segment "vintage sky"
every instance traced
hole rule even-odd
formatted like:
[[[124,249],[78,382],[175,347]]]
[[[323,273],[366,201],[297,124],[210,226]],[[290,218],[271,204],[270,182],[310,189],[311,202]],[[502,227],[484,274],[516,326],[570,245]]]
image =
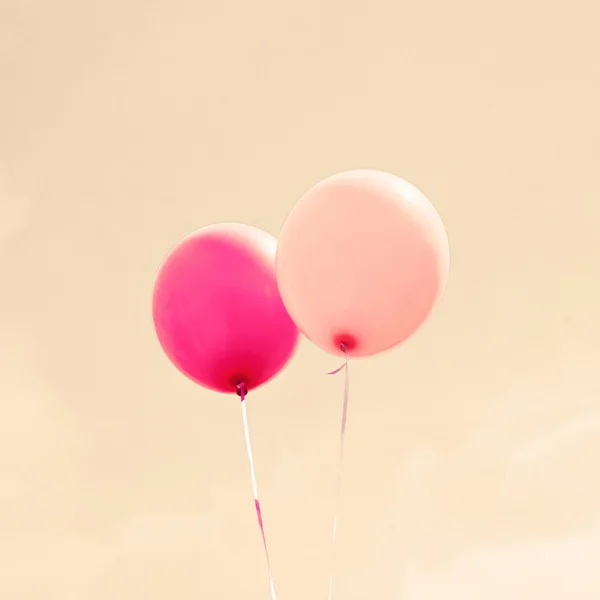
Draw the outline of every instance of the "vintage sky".
[[[452,250],[452,270],[447,295],[431,322],[408,343],[384,355],[352,364],[351,402],[336,565],[335,600],[596,600],[600,595],[600,319],[600,202],[600,44],[597,33],[598,10],[591,0],[556,3],[511,0],[495,5],[469,0],[412,2],[339,0],[203,2],[188,0],[0,0],[0,597],[12,600],[128,600],[267,599],[268,581],[253,509],[238,403],[196,388],[170,366],[155,342],[150,316],[150,295],[155,271],[166,250],[182,235],[207,223],[233,220],[251,223],[276,234],[290,207],[309,186],[334,172],[359,166],[393,171],[419,186],[437,206],[447,226]],[[248,401],[256,463],[279,600],[326,599],[342,379],[324,376],[339,363],[305,341],[290,368]]]

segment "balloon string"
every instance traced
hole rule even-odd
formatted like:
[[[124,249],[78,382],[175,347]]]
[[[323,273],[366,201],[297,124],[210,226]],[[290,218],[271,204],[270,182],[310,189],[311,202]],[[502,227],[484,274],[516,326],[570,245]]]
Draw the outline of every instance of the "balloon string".
[[[271,600],[276,600],[276,595],[275,591],[269,552],[263,522],[261,508],[258,496],[258,490],[256,478],[254,462],[250,440],[249,428],[245,400],[247,391],[244,383],[240,383],[237,387],[241,400],[242,415],[246,445],[247,453],[249,461],[252,487],[255,507],[258,522],[261,532],[268,570],[269,576]]]
[[[333,578],[333,568],[334,564],[337,533],[338,516],[340,500],[342,467],[344,451],[349,395],[348,351],[346,344],[342,344],[340,347],[345,353],[345,363],[337,369],[329,373],[331,376],[345,370],[344,396],[341,425],[339,463],[338,468],[336,488],[336,496],[334,516],[331,555],[331,566],[330,571],[328,600],[332,600]]]

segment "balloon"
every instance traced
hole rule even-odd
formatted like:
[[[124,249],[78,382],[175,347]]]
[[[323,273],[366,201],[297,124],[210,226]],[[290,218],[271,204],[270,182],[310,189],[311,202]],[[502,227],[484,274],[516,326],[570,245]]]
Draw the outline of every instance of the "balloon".
[[[444,292],[449,272],[449,251],[447,235],[440,217],[428,199],[413,185],[392,174],[371,170],[357,170],[337,174],[324,180],[309,190],[296,204],[285,221],[279,236],[276,263],[278,286],[285,305],[300,330],[320,348],[332,354],[360,357],[377,354],[395,346],[408,338],[425,322]]]
[[[278,291],[275,272],[276,239],[266,232],[248,225],[228,223],[204,227],[180,241],[165,258],[156,279],[153,296],[153,316],[156,333],[164,351],[177,368],[195,382],[214,391],[239,393],[238,384],[244,384],[245,392],[258,387],[278,374],[294,354],[299,342],[299,332],[286,310]]]

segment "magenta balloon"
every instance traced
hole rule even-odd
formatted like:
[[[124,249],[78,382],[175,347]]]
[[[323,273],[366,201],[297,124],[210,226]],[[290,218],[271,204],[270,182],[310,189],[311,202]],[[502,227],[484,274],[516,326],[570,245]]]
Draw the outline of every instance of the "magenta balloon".
[[[286,219],[279,236],[276,263],[279,290],[289,313],[303,333],[322,349],[333,354],[341,354],[340,344],[346,344],[350,355],[356,357],[372,355],[386,350],[404,341],[424,323],[444,291],[449,273],[449,251],[447,235],[440,217],[428,199],[413,185],[389,173],[367,170],[359,170],[337,174],[314,186],[299,200]]]
[[[180,241],[167,256],[160,269],[155,284],[153,298],[153,315],[156,332],[164,351],[177,368],[196,383],[218,392],[236,392],[238,384],[243,382],[249,391],[271,379],[283,369],[296,350],[299,340],[299,332],[286,310],[278,291],[275,273],[276,238],[253,226],[238,224],[220,224],[202,228]]]

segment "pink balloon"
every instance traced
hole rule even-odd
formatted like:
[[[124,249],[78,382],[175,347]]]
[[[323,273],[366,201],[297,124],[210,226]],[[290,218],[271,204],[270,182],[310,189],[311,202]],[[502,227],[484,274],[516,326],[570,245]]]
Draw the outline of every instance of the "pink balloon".
[[[320,348],[332,354],[343,354],[343,343],[352,357],[368,356],[390,349],[411,336],[427,319],[445,289],[449,272],[449,249],[447,235],[440,217],[428,199],[413,185],[392,174],[370,170],[359,170],[341,173],[325,179],[307,192],[292,209],[281,230],[276,259],[276,267],[279,290],[289,313],[303,333]]]
[[[278,374],[289,361],[298,346],[299,332],[287,312],[278,291],[275,272],[276,239],[268,233],[249,225],[237,224],[219,224],[202,228],[180,241],[165,258],[156,279],[153,297],[153,316],[156,333],[166,354],[179,370],[198,384],[219,392],[236,392],[238,384],[244,383],[247,390],[255,389]]]

